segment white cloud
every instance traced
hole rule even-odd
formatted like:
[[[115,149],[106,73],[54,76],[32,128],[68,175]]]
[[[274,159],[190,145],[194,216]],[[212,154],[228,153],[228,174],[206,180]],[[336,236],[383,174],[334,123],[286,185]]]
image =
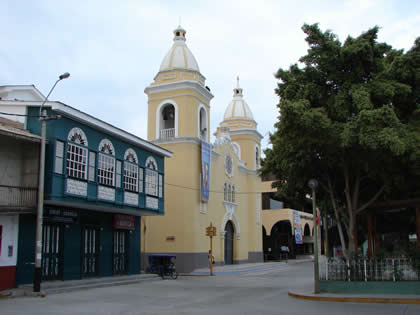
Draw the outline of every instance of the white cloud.
[[[143,92],[144,88],[151,83],[159,68],[161,61],[172,44],[172,32],[181,17],[183,26],[187,31],[187,43],[199,63],[200,69],[215,96],[211,104],[211,128],[213,132],[223,117],[224,110],[232,97],[232,90],[236,83],[236,75],[240,76],[245,98],[252,110],[260,132],[264,135],[273,130],[278,114],[276,106],[279,98],[273,93],[277,83],[273,75],[279,68],[287,68],[306,53],[307,48],[301,28],[303,24],[319,22],[322,29],[331,29],[343,42],[348,35],[355,36],[375,25],[381,26],[378,40],[387,42],[397,48],[410,49],[420,27],[419,5],[402,1],[347,0],[343,1],[224,1],[220,0],[193,2],[187,1],[82,1],[60,2],[49,0],[41,0],[31,3],[5,0],[0,5],[0,28],[8,31],[3,33],[0,51],[0,84],[34,84],[45,94],[59,73],[70,71],[71,79],[59,84],[51,98],[62,101],[145,138],[147,134],[147,99]]]

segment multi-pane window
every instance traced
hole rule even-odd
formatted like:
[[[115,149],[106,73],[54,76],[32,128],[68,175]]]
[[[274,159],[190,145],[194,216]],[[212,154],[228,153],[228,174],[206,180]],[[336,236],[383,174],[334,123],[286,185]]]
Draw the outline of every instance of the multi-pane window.
[[[235,202],[235,185],[226,183],[224,185],[224,201],[231,202]]]
[[[158,176],[157,165],[155,159],[151,157],[150,157],[146,160],[145,179],[145,190],[146,194],[154,196],[159,196],[159,191]]]
[[[68,142],[67,149],[67,176],[82,179],[86,179],[87,171],[87,152],[88,152],[87,148],[82,147]]]
[[[235,187],[236,186],[232,185],[232,192],[231,190],[232,195],[230,196],[232,196],[231,201],[234,202],[235,202]]]
[[[115,158],[111,156],[102,153],[98,153],[98,183],[101,184],[105,185],[114,186],[114,176]]]
[[[138,190],[138,167],[136,164],[126,161],[124,163],[124,189],[127,190],[135,192],[139,191]]]
[[[81,179],[87,179],[87,159],[88,150],[87,148],[88,144],[87,139],[83,131],[79,128],[76,127],[71,129],[67,137],[68,141],[67,147],[66,168],[66,172],[68,176]],[[61,146],[58,144],[58,148]]]
[[[146,175],[145,190],[146,194],[154,196],[158,196],[158,172],[154,170],[146,168]]]
[[[139,169],[137,163],[137,156],[134,150],[130,148],[125,152],[124,159],[125,159],[124,164],[124,180],[123,178],[124,185],[124,189],[129,191],[136,192],[138,191],[139,181]],[[141,190],[143,188],[140,188],[140,192]]]

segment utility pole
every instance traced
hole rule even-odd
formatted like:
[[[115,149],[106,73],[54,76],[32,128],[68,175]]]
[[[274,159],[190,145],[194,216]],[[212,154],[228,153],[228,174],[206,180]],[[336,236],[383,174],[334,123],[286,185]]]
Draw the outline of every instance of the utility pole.
[[[41,276],[42,247],[43,221],[43,212],[44,190],[45,166],[46,135],[46,120],[57,119],[58,117],[47,117],[47,111],[42,109],[47,101],[50,95],[59,81],[66,79],[71,75],[67,72],[59,76],[59,79],[55,83],[41,105],[39,112],[39,119],[41,122],[41,137],[40,160],[38,190],[37,216],[36,223],[36,231],[35,254],[35,264],[34,275],[33,292],[40,292]]]
[[[318,181],[316,179],[312,179],[308,181],[308,186],[311,188],[312,192],[313,217],[313,227],[314,233],[313,237],[314,245],[314,293],[316,294],[320,294],[319,273],[318,248],[318,226],[317,222],[316,199],[316,195],[315,191],[318,185]]]

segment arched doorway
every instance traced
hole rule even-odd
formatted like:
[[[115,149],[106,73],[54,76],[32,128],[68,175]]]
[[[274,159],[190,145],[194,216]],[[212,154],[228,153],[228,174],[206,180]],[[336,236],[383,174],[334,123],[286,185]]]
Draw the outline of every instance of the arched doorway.
[[[224,262],[226,265],[229,264],[233,264],[233,249],[234,233],[234,229],[233,225],[231,221],[226,222],[225,231],[225,236],[224,247],[225,251],[224,256]]]
[[[281,255],[281,247],[286,245],[289,249],[289,253],[288,258],[295,258],[295,244],[294,239],[292,233],[292,229],[290,221],[286,220],[283,220],[278,222],[273,226],[270,234],[271,242],[271,257],[275,260],[280,259]]]

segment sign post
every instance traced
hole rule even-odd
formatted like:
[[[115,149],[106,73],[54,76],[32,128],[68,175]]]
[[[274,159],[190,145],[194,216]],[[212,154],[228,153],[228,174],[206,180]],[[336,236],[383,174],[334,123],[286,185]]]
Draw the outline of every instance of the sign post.
[[[210,249],[209,253],[210,267],[210,275],[213,276],[213,262],[212,245],[212,237],[215,236],[216,236],[216,227],[212,226],[212,223],[210,223],[210,226],[206,227],[206,236],[209,236],[210,238]]]

